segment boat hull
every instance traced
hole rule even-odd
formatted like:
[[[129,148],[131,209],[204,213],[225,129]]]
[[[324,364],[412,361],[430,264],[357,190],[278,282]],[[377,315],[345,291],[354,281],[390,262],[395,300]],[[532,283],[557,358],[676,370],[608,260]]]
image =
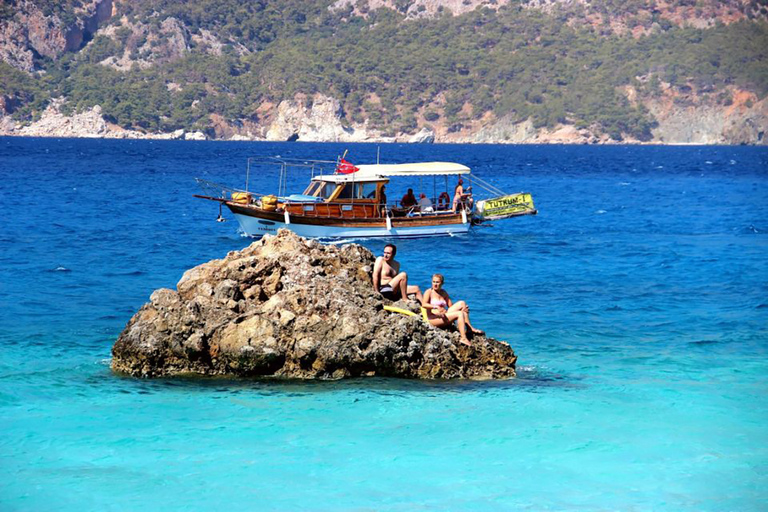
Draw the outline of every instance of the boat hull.
[[[386,219],[343,219],[323,218],[295,215],[288,215],[287,220],[284,212],[271,212],[228,204],[227,204],[245,234],[252,237],[260,237],[266,234],[276,234],[278,229],[286,228],[303,237],[329,239],[382,238],[416,238],[440,236],[453,236],[467,234],[471,225],[466,217],[459,214],[445,214],[440,216],[391,218],[388,226]]]

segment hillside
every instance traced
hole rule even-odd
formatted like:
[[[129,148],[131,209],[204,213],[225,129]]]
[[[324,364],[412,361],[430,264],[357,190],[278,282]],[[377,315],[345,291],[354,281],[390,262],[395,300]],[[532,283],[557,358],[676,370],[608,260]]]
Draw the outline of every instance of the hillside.
[[[4,0],[0,12],[0,134],[64,136],[230,138],[288,140],[490,142],[597,142],[724,143],[765,144],[768,124],[768,0],[683,0],[679,1],[629,0],[298,0],[242,2],[227,0],[89,0]]]

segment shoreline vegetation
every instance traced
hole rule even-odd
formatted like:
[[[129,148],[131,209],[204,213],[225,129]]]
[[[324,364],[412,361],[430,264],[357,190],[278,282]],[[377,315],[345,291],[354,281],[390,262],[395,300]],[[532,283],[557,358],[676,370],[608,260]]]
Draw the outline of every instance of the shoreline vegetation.
[[[228,0],[211,5],[203,0],[114,2],[110,0],[14,1],[12,9],[0,10],[0,28],[10,35],[0,47],[0,135],[24,136],[351,142],[654,144],[768,144],[768,2],[753,0],[655,2],[651,0],[536,3],[528,1],[466,1],[454,12],[447,1],[267,1],[246,5]]]

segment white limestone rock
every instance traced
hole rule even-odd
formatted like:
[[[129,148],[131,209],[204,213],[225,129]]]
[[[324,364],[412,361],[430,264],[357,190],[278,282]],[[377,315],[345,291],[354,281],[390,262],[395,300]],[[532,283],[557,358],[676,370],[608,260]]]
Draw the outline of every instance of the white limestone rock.
[[[434,131],[423,126],[420,131],[412,136],[408,141],[410,143],[433,143],[435,139],[435,135]]]

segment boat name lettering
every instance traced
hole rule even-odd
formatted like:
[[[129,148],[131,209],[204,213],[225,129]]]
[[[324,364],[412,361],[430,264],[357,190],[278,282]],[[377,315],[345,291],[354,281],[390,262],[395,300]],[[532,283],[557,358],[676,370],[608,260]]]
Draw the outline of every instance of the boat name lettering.
[[[532,207],[532,199],[530,194],[519,194],[512,196],[507,196],[486,201],[484,211],[485,215],[524,210]]]

